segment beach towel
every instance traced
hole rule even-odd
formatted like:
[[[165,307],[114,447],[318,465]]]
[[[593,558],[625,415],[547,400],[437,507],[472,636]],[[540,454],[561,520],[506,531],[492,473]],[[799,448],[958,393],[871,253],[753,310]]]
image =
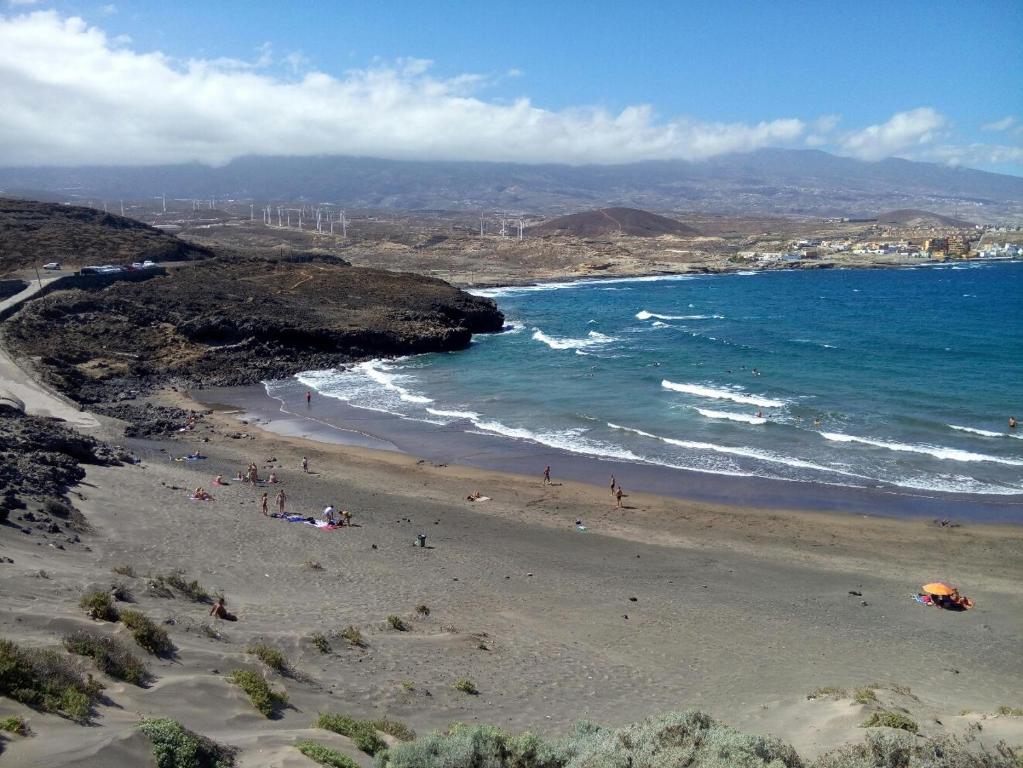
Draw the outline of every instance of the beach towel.
[[[929,606],[933,606],[935,605],[929,595],[918,595],[913,595],[913,599],[918,603],[922,605]]]

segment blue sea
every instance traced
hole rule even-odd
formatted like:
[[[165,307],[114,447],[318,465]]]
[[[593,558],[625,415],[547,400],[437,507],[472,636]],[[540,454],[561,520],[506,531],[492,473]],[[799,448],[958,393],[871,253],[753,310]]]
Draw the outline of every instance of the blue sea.
[[[1023,417],[1023,263],[967,263],[902,269],[793,271],[597,280],[476,291],[495,300],[508,318],[504,333],[477,337],[466,351],[363,363],[349,369],[304,372],[293,382],[268,382],[267,393],[298,384],[351,405],[465,432],[479,432],[594,457],[706,473],[901,491],[1009,496],[1023,494],[1023,428],[1009,430],[1008,416]]]

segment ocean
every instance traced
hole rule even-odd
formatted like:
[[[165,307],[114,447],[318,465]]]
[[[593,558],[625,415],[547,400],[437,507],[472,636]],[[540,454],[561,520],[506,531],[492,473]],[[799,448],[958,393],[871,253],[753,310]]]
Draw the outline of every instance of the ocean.
[[[676,470],[682,484],[687,470],[718,477],[737,476],[882,490],[891,493],[997,497],[1023,495],[1023,428],[1008,429],[1009,416],[1023,420],[1023,263],[968,263],[899,269],[790,271],[594,280],[475,291],[494,298],[508,319],[504,333],[476,337],[466,351],[362,363],[346,370],[306,371],[290,381],[266,382],[267,394],[285,403],[307,388],[359,410],[390,414],[442,434],[480,434],[608,461]]]

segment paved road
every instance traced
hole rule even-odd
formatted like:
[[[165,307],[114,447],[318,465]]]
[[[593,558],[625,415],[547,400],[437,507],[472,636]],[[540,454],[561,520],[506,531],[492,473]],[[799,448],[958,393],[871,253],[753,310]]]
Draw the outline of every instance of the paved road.
[[[79,410],[78,406],[63,397],[51,392],[20,367],[4,348],[0,345],[0,390],[11,394],[20,399],[25,405],[26,412],[33,415],[46,416],[59,418],[78,428],[89,429],[99,427],[98,421],[92,415]],[[0,302],[0,313],[9,308],[22,303],[33,296],[49,283],[59,278],[59,275],[38,281],[33,281],[30,286],[21,292]]]

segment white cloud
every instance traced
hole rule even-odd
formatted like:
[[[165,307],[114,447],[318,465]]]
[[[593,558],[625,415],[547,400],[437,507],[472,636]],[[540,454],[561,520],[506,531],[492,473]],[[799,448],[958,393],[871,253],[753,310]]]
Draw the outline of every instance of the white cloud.
[[[843,152],[863,160],[877,160],[914,151],[932,142],[938,137],[938,133],[945,124],[945,120],[935,109],[928,107],[922,107],[909,111],[896,113],[885,123],[872,125],[858,131],[848,134],[840,139],[839,145]]]
[[[996,132],[1005,131],[1012,127],[1016,123],[1016,119],[1012,116],[1008,116],[999,120],[983,125],[982,129],[986,131],[994,131]]]
[[[833,140],[833,133],[841,120],[841,116],[836,114],[830,114],[819,117],[810,124],[810,133],[805,137],[805,145],[815,148],[830,144]]]
[[[118,10],[116,4],[106,4],[101,7],[100,10],[104,15],[112,15],[116,14]]]
[[[963,145],[941,145],[930,148],[918,158],[956,166],[977,167],[990,166],[994,167],[1012,165],[1023,164],[1023,147],[977,143]]]
[[[802,121],[793,117],[750,124],[705,122],[689,119],[659,120],[649,105],[630,106],[617,113],[598,108],[543,109],[526,98],[497,103],[477,95],[489,80],[474,74],[443,78],[431,76],[429,61],[404,60],[334,76],[311,69],[299,53],[277,61],[297,70],[295,75],[272,74],[270,45],[262,47],[253,63],[227,59],[177,61],[160,53],[134,51],[78,18],[63,18],[51,10],[0,19],[0,165],[107,164],[143,164],[194,161],[219,164],[244,154],[349,154],[396,158],[490,160],[530,162],[609,163],[668,158],[696,159],[796,142],[806,130]]]

